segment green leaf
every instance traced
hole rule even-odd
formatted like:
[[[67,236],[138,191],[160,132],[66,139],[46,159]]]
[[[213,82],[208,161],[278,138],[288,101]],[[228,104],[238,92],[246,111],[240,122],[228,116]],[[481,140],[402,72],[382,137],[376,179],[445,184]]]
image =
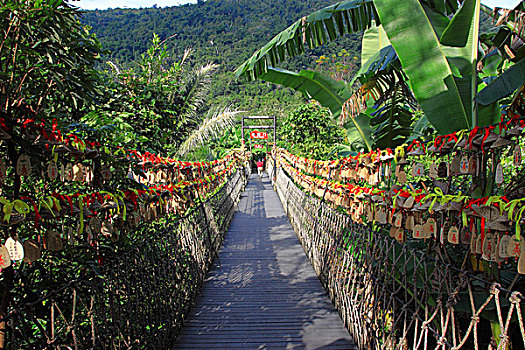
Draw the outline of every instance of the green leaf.
[[[365,65],[371,57],[375,55],[379,51],[384,48],[391,45],[385,32],[382,25],[377,26],[373,25],[373,26],[366,30],[363,36],[362,42],[361,61],[361,66]],[[375,20],[373,23],[375,24]]]
[[[522,59],[508,69],[501,75],[499,76],[476,95],[475,101],[482,105],[488,105],[497,101],[500,99],[510,95],[524,84],[525,80],[525,59]]]
[[[407,141],[409,142],[411,141],[425,136],[425,135],[424,131],[428,128],[432,126],[431,125],[425,115],[423,115],[415,123],[411,134]]]
[[[269,68],[267,72],[260,77],[263,80],[288,87],[301,92],[307,98],[312,98],[318,101],[323,106],[329,108],[332,114],[337,114],[341,112],[342,105],[351,95],[344,83],[335,80],[319,72],[307,70],[302,70],[298,73],[278,68]]]
[[[469,31],[464,28],[470,28],[473,21],[477,0],[465,0],[459,10],[454,16],[444,31],[440,39],[440,43],[444,45],[456,47],[463,47],[467,46],[469,35]]]
[[[395,1],[385,0],[376,0],[374,3],[378,12],[385,30],[402,64],[403,69],[409,79],[412,90],[428,119],[440,134],[446,134],[463,129],[469,129],[471,124],[463,105],[457,86],[453,78],[452,71],[441,49],[439,41],[420,3],[416,0]]]
[[[372,132],[372,128],[370,126],[370,117],[365,114],[361,114],[355,118],[349,118],[348,122],[344,126],[346,130],[347,139],[352,149],[363,150],[363,149],[367,150],[371,149],[370,145],[372,144],[371,136]]]
[[[302,70],[298,73],[278,68],[268,68],[267,72],[259,77],[263,80],[288,87],[301,92],[305,96],[316,100],[324,107],[329,108],[332,114],[336,117],[341,113],[342,105],[352,96],[344,83],[335,80],[316,71]],[[362,123],[363,119],[355,118],[350,118],[348,128],[352,129],[353,140],[360,139],[367,150],[371,150],[370,134],[367,130],[367,126]]]
[[[286,29],[278,34],[269,42],[256,52],[235,71],[235,77],[245,76],[249,80],[254,80],[266,72],[270,67],[274,67],[286,58],[286,54],[290,57],[303,54],[306,46],[313,48],[327,43],[347,33],[352,33],[366,30],[372,25],[371,21],[375,20],[380,25],[379,19],[372,0],[346,0],[327,7],[295,22]],[[345,20],[341,21],[344,16]]]

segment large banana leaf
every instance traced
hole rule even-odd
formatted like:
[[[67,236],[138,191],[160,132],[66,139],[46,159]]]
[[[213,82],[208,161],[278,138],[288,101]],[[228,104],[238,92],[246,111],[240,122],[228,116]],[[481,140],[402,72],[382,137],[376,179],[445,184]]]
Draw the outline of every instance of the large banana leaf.
[[[298,73],[283,69],[270,67],[267,72],[260,76],[261,79],[275,84],[279,84],[301,92],[307,99],[315,99],[323,106],[329,108],[332,114],[337,114],[341,112],[342,105],[351,95],[344,83],[333,79],[319,72],[307,70],[302,70]]]
[[[340,2],[297,21],[259,50],[236,71],[237,77],[242,75],[250,79],[255,79],[266,73],[273,66],[285,59],[286,55],[293,56],[303,53],[306,46],[310,47],[319,46],[344,34],[359,30],[365,30],[371,27],[372,19],[383,26],[392,45],[382,48],[375,56],[371,57],[352,81],[351,86],[358,77],[362,80],[371,75],[370,72],[385,68],[386,62],[392,63],[397,61],[394,50],[409,81],[415,96],[431,124],[442,134],[448,133],[478,125],[487,125],[497,119],[499,110],[495,104],[487,107],[479,106],[476,114],[477,118],[472,118],[472,99],[478,85],[477,76],[475,72],[478,45],[479,9],[480,5],[478,0],[453,1],[443,0],[350,0]],[[453,19],[448,18],[454,13]]]
[[[391,45],[385,32],[382,25],[376,26],[374,21],[373,23],[374,25],[365,31],[362,41],[361,58],[361,66],[363,66],[367,61],[379,51],[383,48]]]
[[[380,71],[385,70],[391,65],[397,68],[401,68],[397,55],[392,45],[389,45],[381,49],[368,59],[361,67],[352,80],[349,84],[351,87],[357,80],[361,80],[376,75]]]
[[[363,149],[370,150],[371,139],[372,129],[370,125],[370,117],[365,114],[361,114],[355,118],[350,118],[344,126],[346,130],[347,139],[349,144],[352,149],[363,150]],[[366,135],[366,138],[362,138],[362,135]],[[359,128],[355,126],[359,124]]]
[[[465,0],[444,31],[440,39],[441,47],[450,65],[454,67],[458,72],[454,78],[459,90],[467,117],[471,119],[471,126],[485,126],[498,122],[500,117],[500,111],[499,106],[495,103],[485,106],[477,106],[477,110],[474,115],[473,106],[474,98],[478,88],[477,64],[479,41],[479,28],[480,6],[479,0]]]
[[[249,80],[254,80],[267,71],[269,67],[274,67],[280,62],[284,60],[286,56],[292,57],[304,53],[305,47],[311,48],[322,45],[334,40],[338,37],[346,34],[367,30],[371,25],[371,21],[375,20],[379,26],[379,19],[372,0],[346,0],[327,7],[295,22],[289,27],[280,33],[264,46],[253,54],[251,58],[242,64],[235,72],[236,77],[244,76]]]
[[[282,69],[274,68],[269,67],[266,73],[260,76],[261,79],[269,82],[282,85],[303,93],[308,98],[316,99],[322,106],[329,108],[333,115],[339,116],[343,105],[351,96],[351,92],[347,88],[346,84],[335,80],[327,76],[315,71],[303,70],[298,73]],[[364,118],[350,118],[347,128],[352,129],[348,132],[351,136],[348,141],[351,143],[357,142],[363,145],[367,150],[371,149],[369,121]]]
[[[386,71],[381,71],[375,79],[379,89],[379,97],[375,102],[373,107],[375,111],[371,113],[372,118],[370,124],[374,129],[373,134],[374,148],[394,148],[404,143],[411,132],[411,126],[417,106],[417,102],[408,86],[402,73],[394,69],[390,69]]]
[[[508,69],[494,80],[482,90],[478,94],[475,99],[479,103],[482,105],[488,105],[494,103],[494,102],[511,94],[523,85],[525,81],[525,59],[522,59]]]
[[[447,60],[441,49],[440,43],[422,6],[417,0],[394,1],[390,0],[374,0],[375,5],[384,28],[402,64],[403,69],[409,79],[413,92],[430,122],[440,134],[447,134],[461,129],[470,128],[471,122],[465,109],[451,69]]]

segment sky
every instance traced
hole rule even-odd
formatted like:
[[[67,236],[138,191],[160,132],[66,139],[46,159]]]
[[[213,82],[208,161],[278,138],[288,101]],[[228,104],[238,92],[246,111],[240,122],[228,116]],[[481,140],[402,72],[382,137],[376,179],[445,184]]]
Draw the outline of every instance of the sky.
[[[74,0],[66,0],[70,3],[83,9],[90,10],[98,9],[117,8],[117,7],[124,8],[128,8],[151,7],[156,4],[159,7],[173,6],[188,3],[196,3],[198,0],[108,0],[82,0],[78,1]],[[513,8],[521,0],[482,0],[482,3],[492,8],[497,7]]]
[[[158,7],[162,7],[173,6],[188,3],[196,3],[198,0],[108,0],[79,0],[81,1],[73,0],[65,0],[71,4],[86,10],[114,8],[130,8],[151,7],[156,4]]]

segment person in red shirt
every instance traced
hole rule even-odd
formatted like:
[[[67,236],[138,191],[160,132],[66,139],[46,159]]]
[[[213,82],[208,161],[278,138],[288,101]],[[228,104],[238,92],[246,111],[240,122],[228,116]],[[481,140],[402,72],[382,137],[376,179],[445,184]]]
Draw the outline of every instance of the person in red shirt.
[[[262,177],[263,168],[264,162],[263,164],[262,160],[258,160],[256,164],[257,166],[259,176]]]

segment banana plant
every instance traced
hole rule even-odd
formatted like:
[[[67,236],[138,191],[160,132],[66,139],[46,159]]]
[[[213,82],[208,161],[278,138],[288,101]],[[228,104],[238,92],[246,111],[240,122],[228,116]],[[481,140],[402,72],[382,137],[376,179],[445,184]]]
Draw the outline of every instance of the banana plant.
[[[269,68],[261,77],[263,80],[288,87],[301,92],[308,98],[312,98],[318,101],[323,107],[327,107],[331,112],[334,117],[338,117],[346,101],[350,99],[352,93],[344,82],[335,80],[330,77],[315,71],[303,70],[298,73],[278,68]],[[355,118],[351,118],[346,124],[347,134],[350,135],[349,142],[354,148],[370,150],[372,146],[370,123],[370,119],[365,116],[360,116]]]
[[[295,56],[304,52],[305,47],[313,47],[322,45],[343,35],[372,28],[374,24],[382,25],[390,43],[398,58],[402,69],[409,81],[409,85],[428,120],[441,135],[464,129],[492,124],[498,120],[500,111],[497,102],[484,106],[473,103],[480,82],[477,73],[479,38],[479,14],[482,6],[479,0],[449,1],[403,0],[347,0],[335,4],[298,20],[259,50],[236,71],[237,77],[244,76],[250,81],[258,78],[270,81],[271,76],[266,73],[289,56]]]

